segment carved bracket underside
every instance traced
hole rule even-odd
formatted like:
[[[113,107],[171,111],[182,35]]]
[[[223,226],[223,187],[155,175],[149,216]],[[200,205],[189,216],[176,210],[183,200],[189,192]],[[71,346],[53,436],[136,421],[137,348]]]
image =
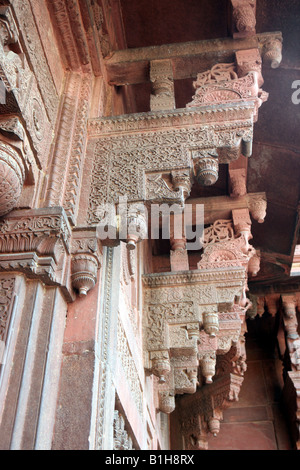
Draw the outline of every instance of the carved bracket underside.
[[[120,116],[112,118],[89,120],[89,134],[88,153],[93,157],[94,163],[91,176],[87,222],[90,225],[101,223],[101,209],[104,203],[118,203],[119,198],[126,196],[129,202],[143,201],[152,202],[164,202],[166,197],[168,202],[182,203],[182,194],[188,195],[187,187],[192,184],[201,152],[212,148],[218,155],[218,163],[227,163],[239,157],[243,146],[252,141],[255,106],[251,99],[248,103],[242,100],[238,103],[227,104],[188,109],[181,109],[168,112],[154,112]],[[175,171],[191,181],[183,183],[184,190],[180,190],[178,183],[171,175]]]
[[[98,270],[100,266],[100,247],[94,230],[88,229],[76,230],[72,233],[65,211],[60,207],[54,207],[32,210],[17,210],[12,212],[0,222],[0,272],[22,272],[29,278],[40,278],[45,284],[61,286],[68,302],[74,300],[74,289],[84,296],[96,283]]]
[[[0,40],[0,77],[6,89],[6,101],[0,105],[1,114],[20,114],[25,122],[39,165],[43,163],[49,151],[53,129],[59,102],[58,96],[44,55],[36,53],[40,39],[32,15],[30,4],[26,2],[14,2],[13,6],[0,6],[1,35]],[[19,38],[21,30],[25,43]],[[17,16],[19,24],[14,21]],[[32,48],[32,44],[36,44],[36,48]],[[34,65],[34,72],[31,70]]]
[[[238,401],[239,392],[243,382],[243,374],[238,374],[230,371],[216,379],[212,384],[197,391],[194,395],[184,396],[178,400],[181,431],[183,437],[185,450],[208,450],[208,438],[210,433],[216,437],[220,429],[220,422],[223,418],[223,411],[230,406],[232,402]]]
[[[209,433],[218,434],[223,410],[233,401],[237,400],[246,367],[245,337],[246,327],[245,317],[251,304],[246,297],[248,276],[255,276],[259,269],[259,253],[248,243],[251,238],[251,223],[248,209],[232,210],[232,220],[219,220],[204,230],[203,241],[203,251],[197,270],[173,273],[151,274],[143,276],[144,288],[144,316],[145,364],[146,370],[158,377],[158,397],[159,409],[166,413],[171,413],[175,407],[176,396],[181,396],[177,401],[179,405],[179,416],[186,449],[196,449],[207,448],[207,437]]]

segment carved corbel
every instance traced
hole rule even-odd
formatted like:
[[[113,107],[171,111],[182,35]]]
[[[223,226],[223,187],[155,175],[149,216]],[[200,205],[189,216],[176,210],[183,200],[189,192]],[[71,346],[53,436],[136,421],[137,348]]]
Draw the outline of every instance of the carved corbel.
[[[120,202],[117,208],[115,204],[105,204],[98,208],[98,212],[97,215],[99,219],[97,226],[97,236],[103,246],[118,246],[121,241],[126,243],[128,250],[134,250],[137,244],[146,238],[148,233],[148,217],[147,208],[143,203],[128,204],[127,199]]]
[[[297,303],[296,299],[294,295],[283,295],[282,297],[282,301],[283,309],[284,313],[283,318],[285,329],[289,338],[294,339],[298,338],[298,334],[297,330],[298,328],[298,324],[296,316],[296,307]]]
[[[267,40],[263,43],[262,48],[262,53],[263,63],[268,65],[272,68],[277,68],[280,66],[282,59],[282,38],[272,38],[274,39]]]
[[[267,307],[268,313],[273,317],[275,317],[279,309],[279,304],[280,294],[269,294],[265,296],[265,303]]]
[[[181,203],[182,207],[184,207],[184,204],[189,195],[190,195],[192,184],[190,171],[186,170],[175,170],[170,173],[172,174],[171,175],[172,183],[174,191],[178,192],[179,194],[179,199]]]
[[[216,312],[205,311],[203,314],[203,326],[204,330],[207,334],[213,338],[218,334],[219,330],[219,322],[218,313]]]
[[[212,149],[210,150],[201,150],[193,152],[193,156],[196,178],[200,185],[209,186],[215,184],[218,179],[219,175],[219,167],[218,154],[216,149]]]
[[[215,374],[217,353],[223,353],[228,350],[241,334],[241,319],[234,313],[227,314],[233,305],[235,297],[240,295],[243,288],[245,273],[244,269],[235,267],[232,273],[230,268],[224,272],[209,270],[202,272],[193,271],[147,275],[143,276],[145,288],[144,295],[144,321],[146,360],[146,369],[159,378],[158,391],[166,393],[167,398],[181,393],[190,394],[195,393],[199,384],[206,383],[211,383]],[[231,334],[219,337],[221,327],[227,331],[230,323]],[[218,313],[219,305],[227,311],[223,314]],[[224,277],[229,281],[230,285],[223,286]],[[239,280],[233,280],[237,274]],[[218,321],[221,314],[221,322]]]
[[[220,423],[223,419],[223,412],[230,404],[230,402],[238,400],[239,391],[243,381],[243,377],[230,373],[220,378],[208,386],[200,389],[194,394],[184,396],[179,399],[180,403],[179,409],[181,430],[185,445],[185,450],[206,450],[208,447],[207,441],[210,433],[215,437],[218,435],[220,428]]]
[[[150,105],[151,111],[168,110],[175,109],[176,105],[175,104],[174,85],[172,63],[170,60],[155,60],[150,62],[150,80],[152,84],[152,91],[150,99]]]
[[[249,307],[247,310],[247,318],[251,319],[253,320],[257,315],[260,317],[264,314],[265,310],[265,298],[260,296],[258,296],[254,295],[250,293],[248,294],[249,300]]]
[[[126,237],[127,248],[130,250],[134,250],[136,247],[136,245],[147,237],[148,230],[147,215],[146,208],[142,205],[135,205],[133,204],[128,206],[127,219],[127,239]]]
[[[0,227],[0,270],[8,272],[14,271],[24,273],[30,278],[38,278],[48,285],[54,285],[61,286],[65,294],[68,301],[72,301],[71,289],[69,282],[69,261],[71,234],[71,230],[65,213],[63,209],[59,207],[47,208],[25,210],[17,210],[13,211],[7,216],[1,220]]]
[[[171,272],[181,271],[185,271],[189,270],[189,264],[188,253],[186,249],[186,238],[182,232],[182,214],[181,213],[177,214],[174,214],[173,221],[174,226],[172,228],[171,226],[170,241],[171,248],[170,255]]]
[[[298,324],[296,311],[297,303],[297,299],[295,295],[282,295],[283,316],[283,320],[284,326],[286,333],[286,340],[289,353],[290,361],[292,370],[296,371],[300,371],[300,338],[298,332]]]
[[[20,199],[24,184],[32,184],[34,181],[34,175],[37,169],[33,155],[29,146],[28,140],[23,126],[17,116],[13,116],[0,119],[0,216],[8,214],[12,209],[16,208]]]
[[[173,412],[175,408],[175,398],[174,394],[169,392],[170,391],[159,391],[159,409],[164,413],[169,414]]]
[[[166,377],[170,373],[171,369],[169,353],[166,349],[161,351],[152,351],[150,354],[150,358],[152,365],[152,373],[158,377],[159,379],[159,383],[163,385],[166,381]]]
[[[213,382],[213,378],[216,372],[216,353],[214,352],[207,352],[203,353],[199,353],[198,355],[201,373],[204,378],[205,383],[209,384]]]
[[[12,13],[11,7],[7,5],[8,6],[0,6],[0,41],[3,46],[7,46],[15,43],[18,41],[19,37],[18,29]]]
[[[234,24],[233,33],[233,37],[244,37],[254,35],[256,31],[256,0],[231,0],[232,5],[233,9],[233,20]]]
[[[253,238],[251,232],[251,221],[248,209],[236,209],[232,211],[232,216],[234,228],[236,236],[243,236],[245,240],[246,244],[245,249],[247,253],[249,249],[249,240]]]
[[[77,230],[73,231],[72,242],[71,278],[72,286],[78,292],[80,297],[85,297],[91,289],[93,289],[97,281],[98,271],[101,266],[100,259],[101,261],[101,247],[95,231],[90,229],[88,230]]]

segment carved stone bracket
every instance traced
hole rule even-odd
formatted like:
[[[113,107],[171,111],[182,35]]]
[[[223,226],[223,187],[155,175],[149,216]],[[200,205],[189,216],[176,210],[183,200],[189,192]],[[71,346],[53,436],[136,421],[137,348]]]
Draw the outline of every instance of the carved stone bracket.
[[[12,212],[0,222],[0,271],[11,272],[20,272],[24,273],[29,277],[37,277],[47,284],[56,285],[60,285],[63,289],[68,299],[71,299],[69,280],[69,259],[71,235],[71,230],[66,216],[62,208],[45,208],[47,209],[23,210],[17,210]]]
[[[296,450],[300,450],[300,371],[289,371],[287,374],[287,379],[286,379],[283,391],[283,398],[288,418],[290,431],[292,439],[294,445]]]
[[[283,310],[283,321],[284,327],[286,334],[286,342],[289,354],[290,362],[290,366],[293,371],[300,371],[300,337],[298,333],[298,329],[297,312],[296,312],[298,300],[295,294],[286,295],[281,295]]]
[[[236,198],[245,196],[247,194],[246,177],[246,169],[242,168],[243,169],[229,169],[230,186],[231,186],[230,196]]]
[[[278,37],[279,38],[273,38],[269,40],[265,40],[262,44],[262,52],[263,62],[268,65],[272,68],[277,68],[280,66],[282,59],[282,38]]]
[[[231,0],[232,5],[233,9],[233,37],[238,38],[250,36],[256,34],[256,0]]]
[[[256,250],[249,244],[249,239],[252,238],[251,231],[251,223],[248,209],[233,210],[233,225],[230,220],[226,221],[217,221],[211,226],[205,229],[202,243],[204,248],[204,252],[198,265],[198,269],[207,269],[213,266],[221,268],[232,266],[244,266],[248,273],[256,275],[259,266],[255,264],[251,265],[254,269],[254,273],[249,267],[249,262],[254,256],[258,257]]]
[[[215,374],[216,358],[218,354],[225,354],[237,342],[241,332],[241,318],[234,308],[235,299],[242,297],[245,280],[245,269],[241,267],[234,267],[227,269],[208,269],[201,271],[189,271],[182,273],[176,273],[152,274],[143,276],[144,288],[144,323],[146,359],[146,369],[159,378],[158,388],[160,405],[160,410],[168,413],[174,410],[176,394],[195,393],[198,385],[206,382],[210,382]]]
[[[254,122],[258,117],[258,109],[268,98],[268,94],[259,88],[262,81],[261,73],[257,71],[257,67],[250,67],[250,71],[245,76],[239,77],[238,74],[239,69],[234,63],[230,64],[216,64],[211,70],[198,74],[197,79],[194,83],[194,87],[196,91],[192,101],[187,106],[187,108],[226,103],[230,102],[247,101],[253,100],[255,104],[255,109]]]

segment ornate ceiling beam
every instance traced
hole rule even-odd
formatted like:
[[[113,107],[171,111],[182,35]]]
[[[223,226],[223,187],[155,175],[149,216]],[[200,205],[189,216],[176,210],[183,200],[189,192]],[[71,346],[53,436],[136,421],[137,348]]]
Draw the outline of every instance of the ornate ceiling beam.
[[[253,49],[259,49],[263,59],[267,62],[271,62],[271,66],[275,68],[276,64],[275,58],[271,61],[270,56],[271,50],[275,54],[276,45],[279,49],[282,42],[282,35],[279,31],[278,32],[264,33],[242,38],[226,38],[175,44],[155,46],[141,48],[120,50],[113,52],[110,56],[105,59],[105,63],[109,82],[112,85],[124,85],[141,83],[150,81],[150,65],[151,61],[168,59],[172,61],[173,68],[174,80],[190,78],[194,78],[197,74],[205,71],[213,67],[216,63],[225,62],[233,62],[237,51]],[[280,62],[281,51],[278,50],[279,61],[278,66]]]

